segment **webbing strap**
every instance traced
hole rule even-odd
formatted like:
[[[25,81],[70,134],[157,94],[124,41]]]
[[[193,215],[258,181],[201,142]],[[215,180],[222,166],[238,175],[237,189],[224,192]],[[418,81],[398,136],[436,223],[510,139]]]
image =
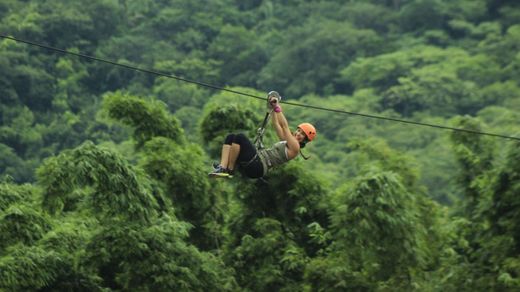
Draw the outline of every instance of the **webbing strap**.
[[[265,127],[272,111],[273,110],[266,112],[263,122],[261,126],[257,131],[257,135],[254,142],[255,145],[258,150],[264,148],[263,141],[262,142],[264,131],[265,133]]]

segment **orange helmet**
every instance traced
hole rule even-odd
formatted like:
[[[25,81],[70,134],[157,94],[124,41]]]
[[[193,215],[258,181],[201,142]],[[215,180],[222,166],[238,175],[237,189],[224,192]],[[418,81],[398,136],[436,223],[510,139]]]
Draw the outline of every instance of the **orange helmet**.
[[[299,128],[304,132],[309,142],[313,140],[315,138],[316,134],[316,130],[314,126],[312,124],[308,123],[302,123],[297,127]]]

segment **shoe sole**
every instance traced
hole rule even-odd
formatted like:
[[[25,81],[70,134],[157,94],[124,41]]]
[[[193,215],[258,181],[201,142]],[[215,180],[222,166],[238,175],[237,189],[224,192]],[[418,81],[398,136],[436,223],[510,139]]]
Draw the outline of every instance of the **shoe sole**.
[[[227,173],[210,173],[207,175],[211,178],[232,178],[233,176]]]

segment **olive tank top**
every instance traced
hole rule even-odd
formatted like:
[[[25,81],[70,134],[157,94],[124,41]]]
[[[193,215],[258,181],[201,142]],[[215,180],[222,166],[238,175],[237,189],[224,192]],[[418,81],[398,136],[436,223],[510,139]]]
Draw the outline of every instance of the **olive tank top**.
[[[280,165],[289,161],[287,153],[287,141],[281,141],[274,144],[271,148],[263,149],[259,150],[258,155],[261,161],[264,168],[264,176],[267,172],[267,171],[276,166]]]

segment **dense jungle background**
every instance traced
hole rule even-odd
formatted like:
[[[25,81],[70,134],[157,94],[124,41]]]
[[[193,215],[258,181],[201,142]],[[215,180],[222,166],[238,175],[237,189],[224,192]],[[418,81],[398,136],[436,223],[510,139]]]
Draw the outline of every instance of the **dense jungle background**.
[[[253,138],[265,112],[265,101],[77,57],[4,38],[0,38],[0,291],[520,291],[520,141],[412,125],[281,104],[292,128],[304,120],[317,126],[318,137],[303,150],[310,160],[299,158],[269,174],[264,182],[237,176],[230,180],[211,180],[207,177],[227,132],[242,132]],[[511,136],[520,138],[520,2],[512,0],[368,0],[364,1],[240,0],[91,0],[0,0],[0,34],[219,86],[261,97],[274,89],[290,102]],[[274,130],[268,128],[266,145],[276,141]]]

